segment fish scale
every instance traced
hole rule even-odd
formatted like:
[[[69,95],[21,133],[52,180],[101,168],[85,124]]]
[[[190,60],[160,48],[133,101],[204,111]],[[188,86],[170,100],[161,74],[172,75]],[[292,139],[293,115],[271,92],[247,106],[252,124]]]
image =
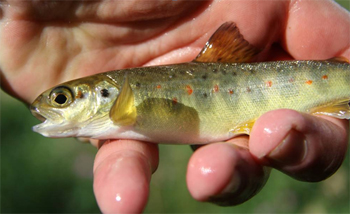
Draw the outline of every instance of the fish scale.
[[[148,98],[155,98],[171,100],[177,98],[177,104],[169,104],[173,107],[181,103],[181,108],[192,108],[196,110],[200,122],[199,133],[207,139],[211,136],[220,136],[215,140],[223,140],[233,135],[229,130],[242,123],[256,119],[264,112],[281,108],[287,108],[307,112],[312,106],[329,103],[336,99],[349,99],[350,85],[336,79],[341,78],[349,80],[349,65],[344,62],[337,72],[328,72],[328,80],[321,79],[324,74],[338,63],[315,61],[281,61],[277,62],[251,63],[240,64],[234,63],[223,63],[219,66],[215,63],[201,63],[179,64],[172,71],[168,71],[168,66],[158,67],[156,78],[162,76],[162,81],[155,82],[150,78],[145,80],[143,75],[139,75],[139,70],[134,69],[116,73],[118,77],[128,76],[131,85],[134,86],[133,82],[142,82],[149,89],[132,87],[135,97],[135,104],[136,108]],[[180,73],[176,70],[188,70],[190,66],[193,70],[190,75],[186,73],[179,75],[172,75],[171,72]],[[186,91],[186,85],[191,85],[193,91],[190,96]],[[151,68],[140,68],[142,72],[146,69],[150,76],[154,74]],[[139,116],[144,117],[150,113],[145,109]],[[155,129],[160,127],[148,124],[149,129]],[[215,84],[219,84],[219,90],[214,92]],[[305,83],[310,79],[314,80],[311,85]],[[161,88],[155,89],[158,84],[162,84]],[[229,94],[229,89],[234,90],[233,94]],[[267,85],[268,80],[272,82],[271,86]],[[334,94],[338,94],[340,96],[335,99]],[[338,84],[331,84],[335,79]],[[159,119],[166,115],[158,115]],[[310,99],[316,95],[317,99]],[[299,66],[294,67],[297,62]],[[208,76],[203,79],[203,75]],[[253,69],[255,72],[248,71]],[[205,92],[208,96],[204,97]],[[171,78],[168,76],[176,76]]]
[[[344,119],[350,119],[350,109],[348,104],[350,97],[350,64],[341,58],[327,60],[255,62],[251,62],[258,53],[257,49],[244,40],[234,23],[224,23],[214,34],[194,61],[180,64],[125,69],[107,72],[63,83],[44,92],[31,106],[32,113],[45,122],[35,126],[33,130],[49,137],[86,137],[102,139],[130,139],[143,140],[158,143],[187,144],[201,144],[227,140],[239,134],[249,134],[254,122],[263,114],[269,111],[282,108],[293,109],[305,113],[326,115]]]

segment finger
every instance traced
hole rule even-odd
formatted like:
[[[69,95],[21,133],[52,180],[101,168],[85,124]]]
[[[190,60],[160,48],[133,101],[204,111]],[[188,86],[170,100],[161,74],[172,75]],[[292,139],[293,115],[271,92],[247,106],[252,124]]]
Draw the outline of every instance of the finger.
[[[209,201],[219,205],[226,206],[234,205],[242,203],[254,196],[264,185],[268,177],[269,172],[256,162],[248,150],[238,145],[245,145],[249,142],[247,137],[240,137],[235,139],[231,142],[210,144],[202,147],[195,151],[189,162],[187,172],[187,182],[188,188],[191,194],[196,200],[203,201]]]
[[[282,38],[284,40],[285,48],[295,59],[324,59],[342,55],[349,59],[350,55],[349,30],[350,30],[350,13],[333,1],[291,1],[289,12],[288,21],[285,28],[286,31]]]
[[[158,163],[158,150],[157,145],[130,140],[112,140],[114,141],[105,142],[99,150],[95,158],[94,171],[94,191],[98,205],[103,213],[141,213],[145,206],[148,198],[149,190],[149,184],[152,172],[156,170]]]
[[[109,141],[107,140],[93,139],[89,138],[91,139],[88,139],[91,144],[92,145],[99,149],[100,148],[101,148],[104,143]]]
[[[271,166],[299,180],[306,181],[320,181],[332,175],[340,166],[345,156],[347,150],[348,134],[348,121],[329,117],[316,117],[311,115],[299,113],[293,110],[284,109],[269,112],[260,117],[255,124],[251,132],[249,148],[251,153],[258,158],[261,163]]]
[[[54,1],[42,0],[37,1],[6,1],[5,3],[7,7],[7,11],[10,16],[7,18],[13,19],[36,20],[53,20],[62,19],[71,21],[74,20],[75,15],[74,12],[82,3],[73,1],[65,1],[60,4]]]
[[[104,140],[91,138],[81,137],[77,137],[76,139],[81,142],[84,143],[89,143],[93,146],[99,149],[105,142],[109,142],[109,140]]]

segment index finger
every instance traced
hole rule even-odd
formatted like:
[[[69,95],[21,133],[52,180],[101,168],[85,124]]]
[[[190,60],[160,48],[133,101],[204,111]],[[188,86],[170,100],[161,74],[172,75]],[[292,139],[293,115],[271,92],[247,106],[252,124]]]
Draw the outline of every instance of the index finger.
[[[284,48],[296,59],[326,59],[338,56],[343,56],[349,59],[350,57],[350,13],[335,2],[326,0],[328,1],[291,1],[289,9],[289,15],[282,40]]]
[[[149,186],[151,175],[156,169],[158,164],[158,148],[156,144],[141,142],[133,140],[111,140],[104,143],[99,150],[96,156],[94,166],[94,191],[99,207],[103,213],[141,213],[147,202],[149,191]]]

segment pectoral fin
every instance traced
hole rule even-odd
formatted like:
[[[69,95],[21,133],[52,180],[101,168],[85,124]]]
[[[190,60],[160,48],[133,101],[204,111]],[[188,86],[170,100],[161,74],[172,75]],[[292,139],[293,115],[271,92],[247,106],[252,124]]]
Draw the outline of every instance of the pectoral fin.
[[[318,107],[315,108],[310,110],[310,113],[316,115],[326,115],[342,119],[350,119],[350,114],[349,99],[344,99],[330,104],[326,106]]]
[[[134,95],[131,87],[128,80],[128,77],[126,76],[122,87],[118,97],[115,102],[110,111],[110,117],[114,124],[122,126],[126,126],[133,125],[136,121],[137,112],[134,103]]]
[[[243,134],[250,135],[251,130],[256,120],[254,119],[255,120],[248,121],[238,125],[229,131],[233,134],[233,136],[241,135]]]
[[[243,37],[240,33],[238,28],[235,23],[231,22],[226,22],[220,26],[207,42],[205,46],[193,62],[225,62],[238,63],[249,62],[253,61],[255,57],[260,51],[251,45]]]

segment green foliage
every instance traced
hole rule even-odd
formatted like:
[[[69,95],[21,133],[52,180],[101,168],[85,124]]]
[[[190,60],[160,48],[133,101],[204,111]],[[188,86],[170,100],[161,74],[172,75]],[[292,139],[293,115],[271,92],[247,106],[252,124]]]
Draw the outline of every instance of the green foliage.
[[[1,92],[1,205],[1,212],[7,213],[50,212],[56,212],[60,213],[69,212],[99,212],[93,193],[91,185],[92,181],[92,168],[94,156],[96,149],[89,145],[83,145],[72,139],[47,139],[31,131],[31,126],[38,122],[24,105]]]

